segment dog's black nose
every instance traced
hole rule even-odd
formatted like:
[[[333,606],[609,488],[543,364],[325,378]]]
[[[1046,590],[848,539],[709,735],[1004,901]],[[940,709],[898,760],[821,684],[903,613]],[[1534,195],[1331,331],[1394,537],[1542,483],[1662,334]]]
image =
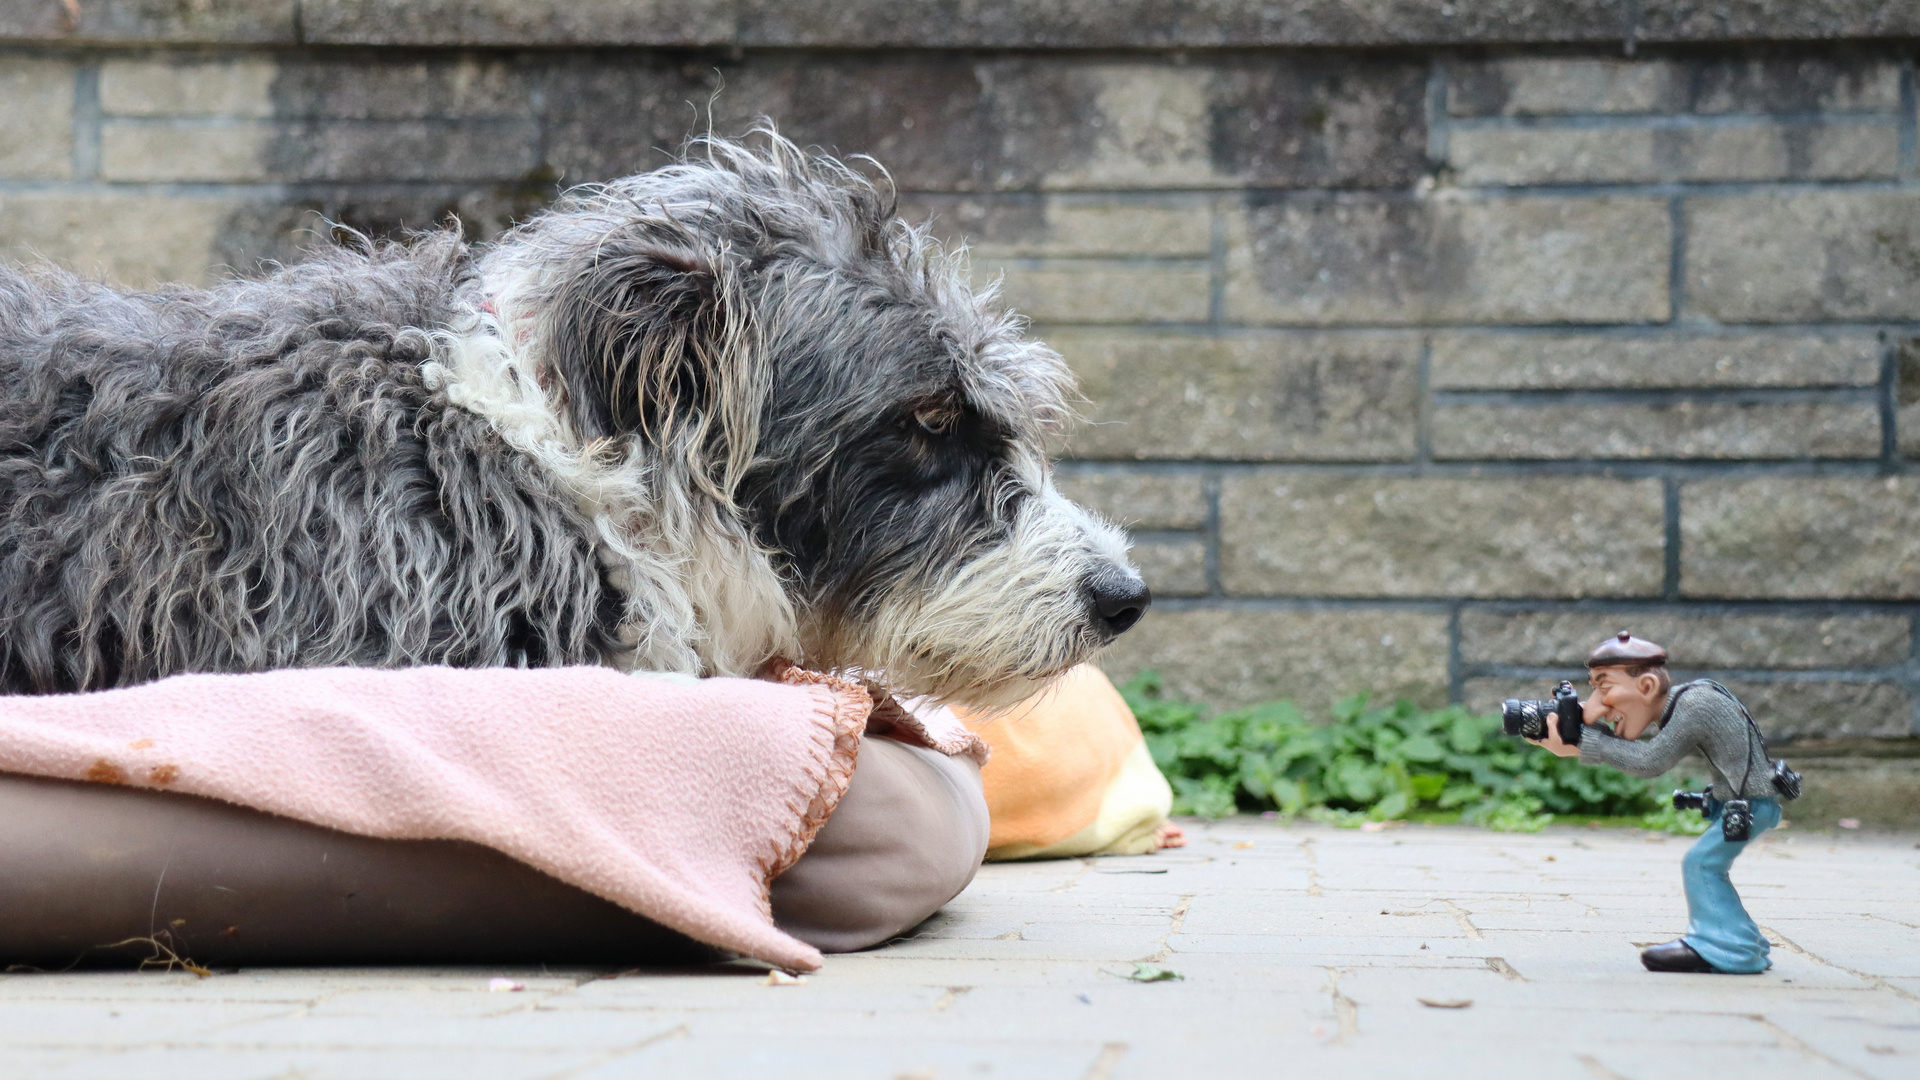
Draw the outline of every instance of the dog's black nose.
[[[1151,603],[1151,594],[1143,580],[1133,573],[1121,571],[1096,575],[1088,585],[1096,623],[1106,629],[1110,637],[1117,637],[1137,623]]]

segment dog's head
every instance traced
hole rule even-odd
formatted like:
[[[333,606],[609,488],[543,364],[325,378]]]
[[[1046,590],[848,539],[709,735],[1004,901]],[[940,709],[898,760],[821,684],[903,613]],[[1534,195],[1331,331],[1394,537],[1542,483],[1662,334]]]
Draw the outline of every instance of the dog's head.
[[[678,165],[575,193],[506,240],[496,272],[517,277],[515,306],[527,313],[551,393],[583,445],[637,445],[653,486],[683,490],[700,505],[682,513],[689,526],[730,529],[776,579],[786,613],[709,604],[701,619],[787,618],[798,663],[869,672],[897,692],[986,705],[1015,701],[1130,628],[1150,602],[1118,532],[1061,497],[1051,483],[1047,452],[1069,417],[1070,375],[1058,354],[1022,336],[1022,323],[968,285],[962,260],[896,217],[890,196],[856,170],[761,131],[756,148],[717,138],[695,142]]]

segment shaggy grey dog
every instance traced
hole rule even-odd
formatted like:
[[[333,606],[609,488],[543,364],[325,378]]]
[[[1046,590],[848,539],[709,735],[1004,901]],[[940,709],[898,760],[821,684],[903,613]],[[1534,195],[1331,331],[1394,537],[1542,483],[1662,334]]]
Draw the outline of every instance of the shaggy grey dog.
[[[1046,446],[1065,420],[1066,367],[966,280],[959,259],[895,217],[890,197],[846,164],[800,151],[768,130],[753,144],[698,140],[678,165],[566,195],[553,209],[476,252],[445,232],[398,245],[364,243],[204,291],[123,292],[48,269],[0,273],[0,691],[43,693],[126,685],[180,672],[327,665],[610,665],[696,674],[750,674],[771,659],[872,674],[900,693],[982,704],[1013,701],[1087,656],[1138,619],[1149,600],[1116,532],[1061,498],[1050,485]]]

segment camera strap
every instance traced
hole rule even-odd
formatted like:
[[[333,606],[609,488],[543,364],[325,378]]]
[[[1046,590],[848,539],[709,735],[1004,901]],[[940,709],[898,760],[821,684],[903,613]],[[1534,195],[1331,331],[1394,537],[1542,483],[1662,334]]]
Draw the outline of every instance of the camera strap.
[[[1765,737],[1743,702],[1726,687],[1711,679],[1699,679],[1674,687],[1662,718],[1663,727],[1671,716],[1681,696],[1695,686],[1705,686],[1717,692],[1733,703],[1739,710],[1745,722],[1748,738],[1746,758],[1746,769],[1740,786],[1734,794],[1734,798],[1744,798],[1751,777],[1754,740],[1758,739],[1762,755],[1766,757],[1766,746]],[[1726,776],[1703,747],[1701,753],[1715,770]]]

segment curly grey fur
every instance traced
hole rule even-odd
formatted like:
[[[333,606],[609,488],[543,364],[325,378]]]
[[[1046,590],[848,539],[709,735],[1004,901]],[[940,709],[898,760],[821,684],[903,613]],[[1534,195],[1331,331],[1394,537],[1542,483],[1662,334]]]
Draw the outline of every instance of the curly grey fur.
[[[402,246],[359,243],[255,280],[149,294],[126,294],[52,270],[0,273],[0,692],[49,692],[125,685],[179,672],[324,665],[605,663],[707,674],[746,674],[773,656],[881,675],[898,691],[990,704],[1015,698],[1087,656],[1140,615],[1147,599],[1116,532],[1060,498],[1049,482],[1045,448],[1065,417],[1066,365],[967,281],[962,262],[895,217],[891,199],[855,170],[763,131],[764,147],[701,139],[677,165],[576,193],[477,254],[444,232]]]
[[[335,250],[257,281],[231,281],[209,291],[128,295],[51,270],[0,273],[0,690],[42,693],[127,685],[182,671],[236,671],[288,666],[598,662],[611,648],[608,595],[580,512],[532,462],[509,452],[483,419],[436,399],[421,380],[430,327],[445,321],[459,283],[464,252],[442,235],[413,246]]]

